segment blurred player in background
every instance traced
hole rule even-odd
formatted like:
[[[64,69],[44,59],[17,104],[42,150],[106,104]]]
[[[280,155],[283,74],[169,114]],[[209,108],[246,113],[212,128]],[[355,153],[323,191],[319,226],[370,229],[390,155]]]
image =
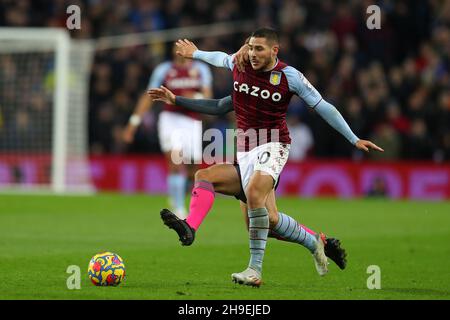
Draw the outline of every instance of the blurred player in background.
[[[186,188],[188,179],[193,181],[195,172],[202,159],[202,123],[199,119],[198,114],[177,106],[165,104],[158,121],[158,134],[161,149],[165,156],[168,166],[168,172],[167,182],[170,206],[178,217],[184,218],[186,214],[185,199]],[[159,64],[154,70],[149,81],[148,88],[154,88],[163,85],[177,94],[193,98],[210,98],[212,94],[212,76],[209,67],[204,63],[184,58],[176,54],[175,45],[172,49],[173,60]],[[153,101],[145,92],[139,100],[124,132],[124,141],[130,143],[134,140],[134,136],[144,114],[153,106]]]
[[[371,149],[383,151],[370,141],[359,139],[351,130],[341,115],[334,106],[324,100],[320,94],[299,71],[278,60],[277,56],[279,47],[277,33],[273,30],[265,28],[254,32],[248,42],[250,65],[245,68],[245,72],[240,72],[233,62],[233,58],[225,53],[200,51],[192,42],[185,40],[177,41],[178,53],[184,57],[199,59],[218,67],[229,68],[233,73],[233,106],[236,113],[237,126],[241,131],[238,135],[238,151],[237,155],[241,176],[242,186],[247,199],[249,226],[250,261],[247,269],[242,272],[232,274],[232,279],[241,284],[259,286],[262,282],[261,278],[263,259],[271,221],[277,230],[284,220],[277,212],[270,216],[266,206],[267,197],[272,193],[288,157],[291,142],[285,118],[290,99],[295,94],[302,98],[315,111],[359,149],[367,151]],[[186,222],[190,226],[202,221],[211,208],[214,201],[214,187],[209,181],[201,181],[194,186],[190,212]],[[319,273],[323,275],[328,272],[327,261],[324,251],[325,240],[316,234],[314,244],[314,256]],[[176,230],[176,226],[181,222],[165,210],[161,215],[165,223]],[[251,130],[265,130],[265,137],[258,136],[248,139],[246,133]]]

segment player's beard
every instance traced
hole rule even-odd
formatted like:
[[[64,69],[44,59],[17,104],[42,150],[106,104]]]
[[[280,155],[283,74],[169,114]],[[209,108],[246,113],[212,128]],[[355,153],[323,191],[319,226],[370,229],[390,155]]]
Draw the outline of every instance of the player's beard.
[[[270,67],[272,62],[270,56],[269,58],[262,60],[264,59],[257,59],[257,64],[255,67],[252,62],[252,68],[256,71],[263,71]]]

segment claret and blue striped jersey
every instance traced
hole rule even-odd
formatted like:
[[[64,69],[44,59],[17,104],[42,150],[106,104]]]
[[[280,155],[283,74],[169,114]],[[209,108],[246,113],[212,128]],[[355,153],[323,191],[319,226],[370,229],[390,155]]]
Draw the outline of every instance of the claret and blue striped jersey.
[[[287,111],[291,97],[295,94],[304,100],[308,106],[315,107],[322,99],[321,95],[308,81],[301,72],[279,60],[278,59],[272,70],[264,72],[260,71],[256,71],[249,65],[246,67],[245,72],[239,72],[232,62],[232,56],[226,54],[221,52],[206,52],[198,50],[194,54],[194,58],[199,58],[216,66],[228,68],[233,71],[233,94],[232,94],[234,109],[236,114],[237,127],[245,132],[250,129],[260,130],[267,129],[268,133],[267,140],[262,141],[258,141],[258,145],[269,142],[274,140],[270,133],[272,129],[278,130],[277,142],[290,144],[291,140],[289,134],[286,121],[286,117]],[[248,141],[245,141],[245,148],[248,148]]]

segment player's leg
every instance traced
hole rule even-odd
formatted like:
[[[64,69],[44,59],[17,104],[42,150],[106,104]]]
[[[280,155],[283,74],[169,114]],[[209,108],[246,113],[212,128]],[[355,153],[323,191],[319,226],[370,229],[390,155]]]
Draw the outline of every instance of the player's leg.
[[[267,197],[273,188],[277,180],[282,168],[286,162],[288,153],[283,154],[277,145],[269,143],[257,147],[248,152],[238,152],[237,156],[242,184],[246,196],[248,211],[248,220],[250,256],[250,260],[247,269],[242,272],[232,274],[232,280],[240,284],[259,286],[261,282],[262,264],[264,256],[269,228],[269,213],[265,205]]]
[[[269,213],[269,232],[268,236],[279,240],[301,244],[312,251],[312,246],[307,242],[310,240],[314,242],[316,240],[309,239],[305,243],[302,239],[311,238],[303,234],[306,233],[310,235],[315,239],[316,232],[300,224],[294,219],[285,213],[279,212],[276,203],[275,190],[272,190],[268,196],[266,202],[266,207]],[[240,200],[240,206],[248,230],[248,208],[246,203]],[[298,229],[293,232],[291,227],[281,228],[284,224],[294,226]],[[296,232],[300,229],[300,233]],[[288,223],[284,222],[288,220]]]
[[[218,192],[227,195],[236,195],[240,190],[240,184],[238,175],[233,165],[229,164],[218,164],[207,168],[198,170],[195,175],[195,182],[189,210],[189,214],[186,220],[189,225],[196,230],[198,229],[212,206],[214,199],[214,192]]]
[[[273,197],[269,196],[267,199],[266,203],[266,207],[269,213],[269,230],[268,237],[277,238],[280,240],[285,240],[282,238],[277,234],[276,234],[271,230],[274,222],[272,221],[273,213],[277,213],[277,209],[276,204]],[[240,200],[240,206],[246,226],[248,232],[249,229],[249,225],[248,210],[247,203],[242,200]]]
[[[269,194],[266,203],[266,207],[269,213],[269,221],[270,227],[268,235],[269,238],[275,238],[282,241],[297,243],[305,247],[313,253],[313,249],[316,242],[317,233],[301,224],[291,217],[284,213],[279,212],[276,205],[275,190]],[[325,244],[324,249],[325,255],[337,264],[340,269],[345,269],[347,262],[345,249],[341,247],[340,240],[335,238],[325,236]],[[282,232],[276,232],[273,228],[277,226],[282,227],[289,218],[291,224],[297,227],[295,233],[287,232],[288,228]],[[248,230],[248,215],[247,213],[248,209],[246,203],[241,200],[240,205],[247,228]],[[278,224],[280,220],[281,215],[283,223]],[[285,232],[287,233],[283,238],[282,234]]]
[[[164,154],[168,168],[167,185],[168,186],[169,202],[175,213],[178,217],[182,219],[186,217],[185,200],[186,187],[187,179],[185,169],[183,165],[174,163],[172,159],[172,154],[179,151],[173,150]]]
[[[273,214],[277,218],[273,220],[271,226],[272,235],[274,235],[279,239],[299,244],[308,249],[313,257],[316,270],[321,277],[328,272],[328,263],[325,251],[326,241],[324,233],[317,234],[313,234],[306,231],[295,219],[288,215],[278,211]],[[275,196],[273,192],[268,198],[268,203],[275,203]]]
[[[244,272],[232,274],[232,280],[236,282],[251,285],[260,285],[261,281],[262,266],[268,234],[270,225],[269,220],[269,212],[266,207],[266,202],[270,193],[276,183],[287,160],[289,152],[289,145],[277,143],[269,143],[258,147],[247,153],[238,154],[238,159],[240,166],[242,163],[243,179],[243,185],[246,191],[249,221],[250,255],[250,260],[248,268]],[[317,238],[314,254],[316,267],[320,266],[319,274],[323,274],[327,272],[327,259],[324,252],[324,244],[323,239]],[[277,214],[276,205],[271,215],[272,225],[278,224],[279,217]],[[251,179],[246,179],[250,172]]]
[[[312,253],[315,251],[317,243],[316,233],[310,233],[292,217],[284,213],[278,211],[276,205],[275,192],[271,192],[267,199],[266,205],[269,211],[270,221],[270,235],[279,239],[286,241],[300,244],[306,248]]]
[[[184,219],[185,211],[185,200],[186,174],[183,160],[180,156],[182,153],[182,144],[179,143],[182,133],[178,131],[179,128],[183,128],[183,116],[173,112],[163,111],[160,115],[158,121],[158,134],[160,146],[164,154],[168,168],[167,182],[169,199],[170,206],[179,217]]]
[[[244,220],[246,224],[247,232],[249,227],[248,209],[247,204],[241,200],[240,201],[240,205],[241,211],[243,215]]]
[[[316,269],[319,275],[323,276],[328,272],[326,254],[325,248],[327,243],[325,237],[322,233],[318,234],[306,231],[295,219],[283,213],[279,212],[276,206],[275,193],[273,189],[269,194],[266,201],[266,207],[269,214],[269,225],[270,227],[268,237],[274,237],[281,240],[300,244],[309,250],[313,256]],[[245,209],[246,205],[241,202],[241,208]],[[337,261],[341,262],[342,259],[338,259]],[[334,254],[332,258],[336,258]]]
[[[274,187],[274,179],[269,175],[261,171],[254,171],[251,177],[246,190],[249,225],[249,236],[250,260],[247,269],[242,272],[232,274],[232,280],[237,283],[255,286],[259,286],[261,282],[262,267],[269,228],[269,214],[265,204],[268,195]]]
[[[279,237],[279,235],[275,234],[272,232],[272,228],[277,224],[278,220],[278,210],[276,205],[275,194],[275,190],[272,189],[272,190],[269,194],[266,200],[265,206],[268,212],[269,216],[269,237]],[[240,199],[240,207],[243,214],[244,220],[246,224],[247,229],[248,231],[249,224],[248,211],[248,207],[246,201],[246,199]]]
[[[316,259],[315,255],[317,247],[320,243],[318,241],[320,236],[323,243],[325,256],[329,258],[337,264],[340,269],[345,269],[347,262],[345,249],[341,247],[341,244],[339,239],[328,237],[322,233],[318,233],[297,222],[294,218],[282,212],[276,211],[277,217],[276,222],[272,218],[270,222],[271,227],[268,236],[280,240],[299,244],[308,249]],[[271,212],[275,212],[276,208],[275,201],[275,195],[270,194],[265,206],[269,209],[269,216],[272,216]],[[315,261],[316,269],[321,276],[327,272],[320,265],[319,261]]]
[[[195,175],[195,181],[189,209],[189,214],[186,220],[181,220],[168,210],[164,208],[161,212],[161,217],[166,225],[170,228],[174,229],[178,234],[182,245],[191,245],[194,240],[196,232],[213,205],[215,195],[215,191],[228,195],[234,195],[239,193],[241,188],[238,174],[234,166],[229,164],[217,164],[205,169],[198,170]]]

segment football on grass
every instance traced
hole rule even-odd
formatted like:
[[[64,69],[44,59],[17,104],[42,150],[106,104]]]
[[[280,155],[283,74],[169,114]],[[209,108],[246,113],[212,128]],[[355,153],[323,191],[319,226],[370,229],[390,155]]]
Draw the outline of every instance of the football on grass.
[[[125,276],[125,266],[122,258],[118,255],[114,253],[110,252],[101,252],[103,253],[96,254],[90,261],[88,269],[88,274],[89,278],[94,285],[99,286],[117,286],[124,280]]]

